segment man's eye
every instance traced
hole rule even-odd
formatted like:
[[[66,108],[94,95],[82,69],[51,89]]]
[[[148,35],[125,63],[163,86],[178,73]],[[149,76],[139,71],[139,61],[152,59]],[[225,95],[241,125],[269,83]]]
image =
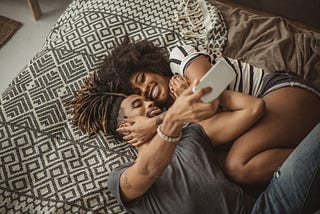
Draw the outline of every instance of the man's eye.
[[[132,107],[134,108],[138,108],[142,106],[141,103],[137,103]]]

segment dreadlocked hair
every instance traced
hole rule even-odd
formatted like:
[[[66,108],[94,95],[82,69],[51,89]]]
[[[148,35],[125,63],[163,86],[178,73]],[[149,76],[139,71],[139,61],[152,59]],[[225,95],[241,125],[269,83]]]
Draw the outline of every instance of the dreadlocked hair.
[[[139,71],[146,72],[150,72],[170,77],[173,75],[170,70],[169,63],[169,54],[166,48],[164,47],[155,46],[152,42],[147,40],[143,40],[138,42],[130,42],[129,38],[125,36],[125,38],[121,44],[115,48],[107,58],[113,62],[113,66],[116,70],[122,81],[128,85],[129,79],[133,73]],[[110,78],[109,75],[109,70],[110,65],[107,60],[103,68],[98,72],[99,76],[102,80]]]
[[[105,134],[113,134],[118,138],[116,130],[117,117],[121,101],[122,101],[126,95],[112,92],[119,88],[117,87],[118,81],[110,82],[108,86],[101,84],[101,80],[97,77],[96,72],[91,72],[84,82],[79,90],[75,91],[73,99],[67,102],[66,105],[74,108],[69,112],[72,116],[72,124],[77,126],[85,133],[90,135],[94,135],[101,131]]]

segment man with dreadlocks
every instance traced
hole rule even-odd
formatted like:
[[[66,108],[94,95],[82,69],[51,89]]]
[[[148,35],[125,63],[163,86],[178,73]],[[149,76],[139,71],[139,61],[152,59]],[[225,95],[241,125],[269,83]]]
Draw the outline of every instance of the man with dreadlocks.
[[[219,99],[209,103],[200,102],[200,97],[211,90],[207,88],[192,94],[191,87],[185,90],[182,94],[168,110],[161,125],[157,129],[157,134],[148,142],[138,147],[138,156],[134,162],[124,164],[111,173],[108,182],[109,188],[118,201],[122,205],[131,213],[237,213],[257,213],[263,211],[267,213],[295,213],[299,211],[313,211],[320,208],[314,196],[319,195],[320,188],[314,185],[319,185],[320,176],[316,174],[320,166],[320,145],[317,141],[320,137],[320,124],[302,144],[292,154],[286,163],[281,167],[279,175],[275,178],[270,186],[256,201],[244,193],[242,189],[225,178],[224,173],[218,163],[212,146],[211,141],[227,142],[240,135],[244,132],[262,115],[264,108],[263,100],[242,94],[235,96],[238,92],[230,91],[223,92]],[[124,120],[135,116],[154,117],[162,112],[153,102],[139,95],[126,96],[114,91],[101,91],[94,83],[92,74],[69,104],[74,106],[72,113],[74,115],[73,122],[89,133],[94,133],[101,129],[106,133],[115,133],[116,127],[124,125]],[[208,118],[212,119],[210,127],[202,126],[195,122],[201,121]],[[216,114],[218,104],[222,105],[232,111]],[[229,128],[220,129],[218,124],[223,124]],[[219,129],[219,135],[213,130]],[[308,192],[310,187],[315,192]],[[299,176],[299,180],[291,179]],[[284,196],[288,200],[281,200]]]
[[[102,67],[108,67],[109,72],[110,75],[104,77],[104,79],[99,78],[96,71],[91,72],[85,80],[80,90],[74,92],[74,98],[66,103],[66,106],[74,106],[70,113],[73,115],[72,121],[74,125],[78,126],[82,131],[90,135],[93,135],[102,130],[106,134],[115,134],[118,138],[118,134],[116,131],[116,120],[118,112],[118,108],[122,100],[126,95],[122,93],[114,93],[117,91],[121,91],[130,94],[132,90],[125,84],[119,80],[119,76],[113,69],[112,61],[110,58],[106,58]]]

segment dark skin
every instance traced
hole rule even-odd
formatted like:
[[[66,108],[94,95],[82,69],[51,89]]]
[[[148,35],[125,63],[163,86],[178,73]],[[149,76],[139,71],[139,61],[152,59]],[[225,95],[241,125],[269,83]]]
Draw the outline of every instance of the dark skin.
[[[198,122],[207,119],[211,121],[210,127],[202,126],[211,140],[222,143],[227,142],[239,136],[255,123],[264,113],[265,107],[263,100],[236,92],[232,91],[227,91],[223,92],[219,99],[214,100],[210,103],[204,103],[200,101],[201,96],[210,91],[210,88],[205,88],[193,93],[190,87],[182,93],[182,94],[169,109],[166,114],[160,128],[165,135],[172,137],[178,137],[185,122]],[[120,178],[120,189],[123,200],[128,201],[134,200],[145,193],[170,163],[175,151],[176,143],[171,142],[167,142],[155,134],[150,140],[138,147],[138,156],[134,164],[123,172]],[[138,116],[146,119],[157,115],[162,111],[155,106],[153,101],[147,100],[143,97],[138,95],[130,95],[122,101],[120,108],[124,113],[124,117],[130,118]],[[217,109],[219,104],[227,107],[230,111],[220,113],[216,115]],[[225,124],[229,125],[229,129],[222,128]],[[126,126],[125,123],[119,126],[122,128]]]
[[[298,144],[320,120],[320,101],[315,95],[304,89],[296,87],[286,87],[273,91],[262,98],[266,104],[266,113],[262,119],[243,135],[236,139],[227,157],[225,167],[225,171],[233,181],[241,185],[250,185],[265,184],[269,182],[274,172],[284,161]],[[172,99],[179,94],[178,89],[174,88],[173,80],[168,80],[168,78],[164,78],[160,81],[160,77],[152,73],[136,71],[130,79],[132,88],[139,89],[141,93],[153,98],[156,103],[162,103]],[[212,66],[205,57],[200,57],[190,64],[186,72],[186,82],[190,82],[200,79],[207,71]],[[141,131],[143,126],[138,120],[130,120],[135,122],[133,128],[128,130],[128,138],[132,142],[136,142],[132,134],[137,131],[135,125],[139,124]],[[159,91],[167,93],[165,97],[162,92],[160,97],[154,87],[150,87],[156,81],[162,82],[157,86]],[[144,81],[135,81],[138,75],[144,75]]]

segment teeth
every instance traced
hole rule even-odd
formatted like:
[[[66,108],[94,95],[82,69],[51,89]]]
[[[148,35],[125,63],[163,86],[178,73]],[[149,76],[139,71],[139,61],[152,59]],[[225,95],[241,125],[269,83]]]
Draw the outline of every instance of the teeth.
[[[155,86],[153,90],[151,95],[153,99],[154,97],[155,99],[155,97],[157,93],[157,87]]]

